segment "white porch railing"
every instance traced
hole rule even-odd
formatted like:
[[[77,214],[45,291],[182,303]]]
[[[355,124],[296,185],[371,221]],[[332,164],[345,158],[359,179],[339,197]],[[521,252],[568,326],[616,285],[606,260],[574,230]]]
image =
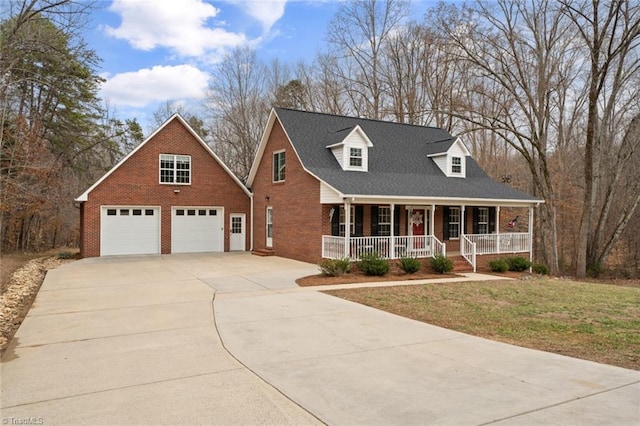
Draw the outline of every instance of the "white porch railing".
[[[322,257],[332,259],[342,259],[348,257],[345,253],[345,246],[344,237],[334,236],[326,236],[326,235],[322,237]]]
[[[348,243],[348,252],[345,252],[345,237],[333,236],[322,236],[322,258],[338,259],[348,257],[354,260],[358,260],[363,254],[376,253],[384,258],[391,259],[395,259],[403,257],[415,257],[419,258],[432,257],[438,254],[446,255],[445,245],[433,236],[358,237],[350,237]]]
[[[499,234],[481,234],[465,235],[470,241],[476,244],[476,253],[481,255],[486,254],[514,253],[517,252],[528,252],[530,247],[531,235],[528,233],[503,233]]]
[[[469,235],[461,235],[461,246],[460,244],[461,251],[461,255],[471,264],[473,268],[473,272],[476,272],[477,262],[476,264],[477,247],[476,243],[471,240]]]
[[[473,267],[474,272],[476,272],[476,255],[524,252],[529,252],[531,237],[530,233],[504,233],[502,234],[479,234],[463,235],[461,241],[461,254]]]

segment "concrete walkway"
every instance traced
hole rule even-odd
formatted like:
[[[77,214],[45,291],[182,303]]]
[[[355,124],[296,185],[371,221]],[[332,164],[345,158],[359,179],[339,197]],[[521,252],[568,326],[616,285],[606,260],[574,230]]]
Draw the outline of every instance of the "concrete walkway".
[[[273,257],[262,258],[246,254],[184,255],[83,260],[49,272],[34,306],[2,361],[2,418],[42,418],[44,423],[155,424],[211,423],[218,424],[312,424],[322,422],[333,425],[378,424],[464,424],[637,424],[640,419],[640,372],[530,350],[465,335],[407,319],[319,293],[320,288],[299,288],[293,283],[296,277],[317,273],[317,266]]]

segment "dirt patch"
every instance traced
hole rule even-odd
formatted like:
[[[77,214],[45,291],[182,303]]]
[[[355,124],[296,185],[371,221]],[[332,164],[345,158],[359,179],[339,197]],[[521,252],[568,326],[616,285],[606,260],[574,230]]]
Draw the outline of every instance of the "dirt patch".
[[[52,256],[33,258],[33,255],[9,255],[2,258],[3,281],[2,286],[2,293],[0,297],[0,354],[3,353],[27,314],[38,292],[48,270],[56,268],[61,265],[72,261],[75,259],[61,259],[56,256]]]

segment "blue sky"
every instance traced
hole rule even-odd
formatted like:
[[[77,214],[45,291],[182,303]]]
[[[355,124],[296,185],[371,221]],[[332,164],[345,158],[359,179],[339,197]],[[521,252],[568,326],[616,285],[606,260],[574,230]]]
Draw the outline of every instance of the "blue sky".
[[[267,63],[276,58],[291,65],[301,60],[311,61],[319,50],[324,49],[327,24],[334,16],[340,5],[340,1],[322,0],[228,0],[223,1],[205,0],[108,0],[98,4],[84,37],[89,47],[94,50],[102,60],[99,72],[106,80],[101,89],[100,95],[118,117],[125,118],[137,118],[147,132],[150,116],[160,103],[168,101],[194,105],[201,101],[206,94],[211,69],[230,50],[238,46],[249,45],[255,47],[259,57]],[[429,0],[413,0],[411,13],[415,19],[421,19],[427,7],[436,3]]]

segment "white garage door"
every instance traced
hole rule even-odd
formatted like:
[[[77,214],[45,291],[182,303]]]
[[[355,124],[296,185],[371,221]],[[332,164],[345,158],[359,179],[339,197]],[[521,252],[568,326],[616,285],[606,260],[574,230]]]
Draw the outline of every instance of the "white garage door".
[[[215,252],[220,252],[224,251],[223,239],[224,231],[223,229],[224,219],[223,209],[214,207],[174,207],[172,210],[172,253]]]
[[[160,254],[160,209],[156,207],[137,207],[115,206],[113,207],[103,207],[101,211],[101,256],[112,255],[147,254]]]

